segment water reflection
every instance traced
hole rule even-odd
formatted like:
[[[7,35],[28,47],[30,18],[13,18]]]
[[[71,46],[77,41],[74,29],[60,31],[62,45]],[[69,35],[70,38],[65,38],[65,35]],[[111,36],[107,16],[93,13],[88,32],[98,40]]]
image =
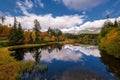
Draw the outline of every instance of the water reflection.
[[[79,80],[77,79],[82,80],[112,80],[112,78],[110,79],[109,75],[108,77],[103,75],[104,74],[99,74],[96,72],[87,68],[81,67],[77,68],[79,67],[75,68],[73,68],[64,72],[61,80]]]
[[[78,46],[68,45],[64,45],[64,46],[58,49],[58,47],[54,47],[54,49],[52,46],[52,49],[49,45],[48,49],[41,49],[41,48],[30,53],[32,53],[31,55],[29,52],[26,52],[24,55],[24,60],[34,60],[35,62],[34,58],[35,54],[34,53],[37,53],[35,59],[39,53],[40,51],[42,58],[41,56],[41,61],[52,62],[52,60],[56,59],[57,60],[68,61],[72,61],[76,62],[82,60],[83,56],[82,58],[82,54],[89,56],[91,55],[96,57],[100,57],[99,50],[95,49],[98,47],[94,46],[88,46],[90,47],[82,46]],[[38,57],[40,57],[39,55]]]
[[[28,71],[23,72],[22,76],[22,80],[115,80],[114,77],[115,76],[110,73],[114,71],[109,72],[106,68],[106,67],[103,63],[104,63],[107,64],[106,61],[101,62],[99,51],[97,46],[91,46],[79,45],[75,46],[71,45],[63,45],[53,44],[55,45],[42,46],[42,47],[26,49],[17,49],[15,54],[13,54],[17,60],[26,61],[31,61],[29,60],[35,61],[36,65],[32,72],[28,72]],[[102,58],[104,59],[103,56],[102,54]]]
[[[89,56],[91,55],[96,57],[100,57],[99,51],[97,46],[95,46],[89,45],[91,46],[83,45],[78,45],[80,46],[76,45],[78,46],[68,45],[63,46],[67,49],[70,49],[72,51],[76,51],[81,52],[86,55]]]

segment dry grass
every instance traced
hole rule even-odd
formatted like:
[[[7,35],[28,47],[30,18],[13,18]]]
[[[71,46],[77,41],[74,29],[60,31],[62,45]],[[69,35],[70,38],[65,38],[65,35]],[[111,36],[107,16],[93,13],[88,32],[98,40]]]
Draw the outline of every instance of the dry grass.
[[[11,55],[10,57],[10,53],[12,52],[8,51],[8,47],[4,48],[0,48],[0,80],[16,80],[20,79],[20,72],[21,72],[27,69],[30,70],[32,70],[32,68],[34,65],[34,63],[32,62],[24,62],[16,61]]]

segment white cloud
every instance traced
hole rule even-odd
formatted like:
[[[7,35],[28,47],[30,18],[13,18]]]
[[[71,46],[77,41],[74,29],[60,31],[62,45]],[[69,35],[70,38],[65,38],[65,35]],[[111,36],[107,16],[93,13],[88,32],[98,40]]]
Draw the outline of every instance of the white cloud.
[[[59,3],[60,1],[66,6],[71,9],[78,10],[86,10],[90,8],[92,8],[108,0],[52,0],[56,2],[58,1]]]
[[[107,21],[107,19],[102,19],[100,20],[88,21],[79,26],[74,26],[68,29],[64,28],[66,29],[62,29],[63,32],[74,33],[83,33],[83,30],[87,30],[88,31],[84,33],[92,33],[90,32],[94,33],[98,32],[96,33],[100,32],[101,28],[102,28],[105,21]],[[120,17],[116,18],[111,18],[109,19],[112,23],[113,21],[114,23],[115,19],[120,20]]]
[[[19,22],[21,22],[22,25],[24,29],[32,29],[34,26],[34,22],[33,24],[34,19],[36,19],[40,22],[42,29],[42,31],[46,31],[44,30],[48,29],[48,27],[61,29],[61,30],[65,28],[71,28],[77,25],[78,25],[82,24],[84,19],[82,18],[85,16],[81,15],[72,15],[66,16],[68,15],[64,16],[53,17],[51,14],[41,15],[30,14],[29,16],[20,16],[16,17]],[[8,24],[13,24],[14,18],[15,17],[7,16],[6,15],[6,19],[5,23]]]
[[[24,6],[22,6],[24,5],[20,2],[15,3],[17,4],[25,16],[26,15],[30,15],[30,13],[28,12],[26,7]]]
[[[103,25],[106,20],[107,22],[107,19],[103,19],[99,20],[89,21],[80,26],[80,30],[82,30],[90,28],[102,28]],[[115,19],[120,20],[120,17],[116,18],[111,18],[109,19],[112,23],[113,21],[114,23]]]
[[[93,31],[97,31],[99,32],[103,25],[106,20],[107,19],[96,20],[92,21],[88,21],[84,23],[83,24],[85,16],[83,15],[69,15],[61,16],[53,17],[52,14],[41,15],[29,14],[29,16],[18,16],[16,17],[19,22],[21,22],[22,27],[25,29],[32,29],[34,26],[34,19],[37,19],[40,23],[42,29],[41,30],[41,31],[45,31],[50,27],[54,29],[57,29],[55,28],[62,30],[63,32],[70,33],[80,33],[82,29],[83,30]],[[15,17],[10,16],[6,16],[5,24],[10,25],[8,24],[13,24],[14,18]],[[111,20],[113,23],[115,19],[120,20],[120,17],[116,18],[112,18],[108,20]]]
[[[24,15],[29,16],[32,14],[28,12],[29,9],[29,11],[35,6],[36,8],[38,4],[40,8],[41,6],[43,9],[44,5],[41,1],[42,0],[34,0],[34,2],[33,2],[30,0],[26,0],[22,1],[18,0],[16,3],[17,5],[21,10]]]
[[[41,1],[42,0],[34,0],[36,8],[38,3],[39,7],[42,7],[43,9],[44,5]]]
[[[31,0],[25,0],[25,1],[24,5],[28,7],[28,8],[32,8],[33,6],[33,4]]]

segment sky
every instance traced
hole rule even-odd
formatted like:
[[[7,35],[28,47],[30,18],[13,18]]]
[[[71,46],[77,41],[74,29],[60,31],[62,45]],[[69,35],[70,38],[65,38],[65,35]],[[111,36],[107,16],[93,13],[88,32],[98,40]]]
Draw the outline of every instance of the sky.
[[[10,25],[8,24],[13,24],[14,18],[15,16],[19,22],[21,22],[23,28],[27,30],[28,29],[32,29],[34,26],[33,22],[37,18],[41,25],[42,31],[45,31],[50,27],[54,29],[58,29],[57,28],[63,31],[64,32],[71,32],[69,33],[75,32],[79,33],[80,31],[82,32],[83,30],[90,31],[99,31],[103,24],[106,20],[106,16],[109,15],[111,21],[114,22],[115,19],[120,20],[120,9],[119,4],[120,6],[120,0],[0,0],[0,16],[4,16],[3,15],[6,17],[5,24]]]

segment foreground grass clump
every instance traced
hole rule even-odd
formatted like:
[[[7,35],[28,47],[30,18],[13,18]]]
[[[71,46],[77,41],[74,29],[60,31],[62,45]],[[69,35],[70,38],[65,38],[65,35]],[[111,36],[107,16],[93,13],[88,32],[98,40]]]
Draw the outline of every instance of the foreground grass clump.
[[[21,72],[27,69],[28,70],[32,70],[33,66],[34,66],[34,62],[29,61],[31,62],[23,62],[17,61],[12,57],[10,56],[11,52],[7,50],[9,49],[7,48],[0,48],[0,80],[19,80],[21,76],[20,75]]]

